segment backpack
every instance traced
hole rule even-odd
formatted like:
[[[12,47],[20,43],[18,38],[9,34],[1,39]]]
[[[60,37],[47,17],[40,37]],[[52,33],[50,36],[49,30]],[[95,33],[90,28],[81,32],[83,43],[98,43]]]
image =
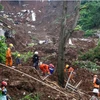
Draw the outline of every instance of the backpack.
[[[100,85],[100,79],[96,79],[96,84],[99,85]]]

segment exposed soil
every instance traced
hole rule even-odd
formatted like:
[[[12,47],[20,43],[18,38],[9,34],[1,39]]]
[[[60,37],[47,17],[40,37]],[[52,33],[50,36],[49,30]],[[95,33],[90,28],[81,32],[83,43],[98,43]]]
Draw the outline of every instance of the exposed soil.
[[[27,7],[27,9],[34,9],[37,15],[37,21],[35,22],[26,22],[26,20],[21,21],[20,24],[16,25],[5,19],[3,20],[7,23],[11,25],[16,32],[16,33],[13,37],[6,40],[7,44],[12,43],[14,44],[15,48],[15,50],[20,52],[21,53],[30,51],[33,52],[36,50],[38,50],[40,58],[40,60],[46,63],[53,63],[55,66],[56,69],[57,65],[57,55],[58,51],[57,49],[59,36],[58,36],[60,28],[58,24],[55,28],[55,24],[52,24],[55,19],[56,19],[57,15],[60,15],[61,8],[60,10],[59,5],[58,7],[59,3],[52,3],[51,7],[47,2],[41,3],[43,2],[25,2],[30,4]],[[46,86],[42,83],[40,83],[24,75],[4,67],[0,66],[0,77],[1,81],[5,79],[8,83],[7,90],[8,90],[8,94],[15,100],[19,100],[26,95],[32,93],[34,96],[37,92],[40,96],[40,100],[81,100],[79,96],[79,94],[71,91],[72,90],[66,89],[66,90],[62,88],[59,89],[68,94],[67,98],[65,95],[64,95]],[[83,41],[79,39],[82,38],[84,33],[81,31],[72,34],[72,43],[74,44],[73,46],[67,45],[66,46],[66,63],[71,64],[73,60],[74,61],[77,60],[78,56],[80,52],[85,52],[92,48],[93,48],[97,45],[96,44],[97,39],[91,38],[89,39],[92,41]],[[90,95],[93,88],[92,82],[93,76],[94,73],[93,73],[86,69],[80,68],[78,67],[80,66],[73,66],[75,70],[76,74],[74,79],[76,83],[72,85],[76,85],[81,79],[82,81],[82,83],[79,88],[81,90],[79,91],[85,92],[85,95],[81,95],[81,96],[83,99],[82,100],[89,100],[89,93]],[[36,72],[32,67],[31,57],[26,63],[22,64],[22,66],[15,68],[32,76],[40,80],[41,80]],[[18,5],[13,5],[14,6],[15,6],[12,10],[12,5],[7,2],[2,2],[2,3],[5,7],[5,11],[8,12],[18,13],[21,9],[24,9],[24,7],[18,7]],[[39,45],[39,44],[32,47],[28,47],[28,43],[33,43],[33,41],[38,42],[36,41],[49,39],[54,42],[51,43]],[[56,72],[55,74],[49,77],[48,80],[52,82],[56,82],[57,84],[57,77]],[[35,25],[35,29],[31,27],[28,27],[27,24]],[[52,84],[51,84],[46,81],[44,82],[52,86]],[[58,10],[59,12],[56,11],[57,8],[59,8]],[[39,10],[41,10],[41,14],[40,15]],[[34,40],[33,40],[33,36],[36,39]],[[31,31],[31,33],[28,33],[28,31]],[[47,15],[50,14],[49,16]],[[14,10],[15,8],[15,12]]]

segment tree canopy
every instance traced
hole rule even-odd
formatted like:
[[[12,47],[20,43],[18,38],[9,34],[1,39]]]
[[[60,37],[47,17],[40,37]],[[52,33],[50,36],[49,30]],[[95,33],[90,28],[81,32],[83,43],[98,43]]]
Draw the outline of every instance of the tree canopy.
[[[81,5],[83,9],[81,9],[80,14],[80,18],[78,23],[81,27],[82,25],[82,29],[85,30],[96,28],[99,28],[100,26],[100,17],[99,19],[100,15],[100,12],[99,14],[100,8],[100,2],[98,1],[88,1],[90,2],[85,2],[81,4]]]

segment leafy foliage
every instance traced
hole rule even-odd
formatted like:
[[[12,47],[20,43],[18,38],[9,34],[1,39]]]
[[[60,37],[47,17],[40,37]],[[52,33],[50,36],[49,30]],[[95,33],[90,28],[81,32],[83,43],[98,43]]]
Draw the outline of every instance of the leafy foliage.
[[[29,52],[31,51],[27,52],[26,52],[20,55],[20,59],[23,60],[24,63],[28,61],[27,60],[33,56],[33,52]],[[15,52],[13,52],[12,55],[16,58],[18,54],[21,54],[17,51]]]
[[[74,31],[82,30],[82,27],[79,25],[77,25],[74,29]]]
[[[90,61],[75,61],[74,64],[76,66],[80,66],[81,68],[85,68],[89,69],[93,71],[97,71],[99,69],[100,71],[100,66],[97,65],[97,64]]]
[[[99,61],[100,59],[100,41],[97,46],[93,49],[91,49],[87,52],[86,53],[79,56],[79,59],[84,60],[89,60],[95,62],[95,61]]]
[[[84,30],[95,28],[99,28],[100,26],[100,17],[99,19],[100,13],[99,14],[100,8],[100,2],[98,1],[93,1],[89,2],[86,2],[82,4],[82,8],[85,8],[80,11],[80,16],[79,25],[83,27],[81,28]]]
[[[1,36],[0,37],[0,63],[1,63],[5,62],[5,58],[6,54],[7,46],[5,42],[5,38]]]
[[[85,37],[94,36],[95,31],[93,30],[86,30],[85,34],[84,35]]]
[[[2,4],[0,4],[0,10],[3,10],[4,8]]]
[[[25,62],[30,58],[33,56],[33,52],[29,52],[31,51],[27,52],[23,54],[22,54],[20,58],[23,59],[24,63]]]
[[[37,94],[33,96],[30,94],[28,95],[27,95],[23,98],[20,100],[40,100],[40,96],[41,95]]]

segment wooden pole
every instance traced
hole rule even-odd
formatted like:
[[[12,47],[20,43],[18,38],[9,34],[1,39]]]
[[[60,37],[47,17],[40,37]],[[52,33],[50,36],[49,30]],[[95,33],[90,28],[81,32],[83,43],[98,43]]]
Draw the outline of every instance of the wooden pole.
[[[33,79],[34,80],[40,82],[38,83],[42,83],[42,84],[47,86],[53,89],[54,90],[58,91],[59,92],[67,97],[71,97],[64,92],[48,84],[47,84],[44,82],[36,78],[25,73],[13,68],[0,63],[1,66],[8,68],[21,74],[23,74],[23,75]]]
[[[65,88],[66,88],[69,82],[73,71],[71,71],[71,72],[66,83]]]

